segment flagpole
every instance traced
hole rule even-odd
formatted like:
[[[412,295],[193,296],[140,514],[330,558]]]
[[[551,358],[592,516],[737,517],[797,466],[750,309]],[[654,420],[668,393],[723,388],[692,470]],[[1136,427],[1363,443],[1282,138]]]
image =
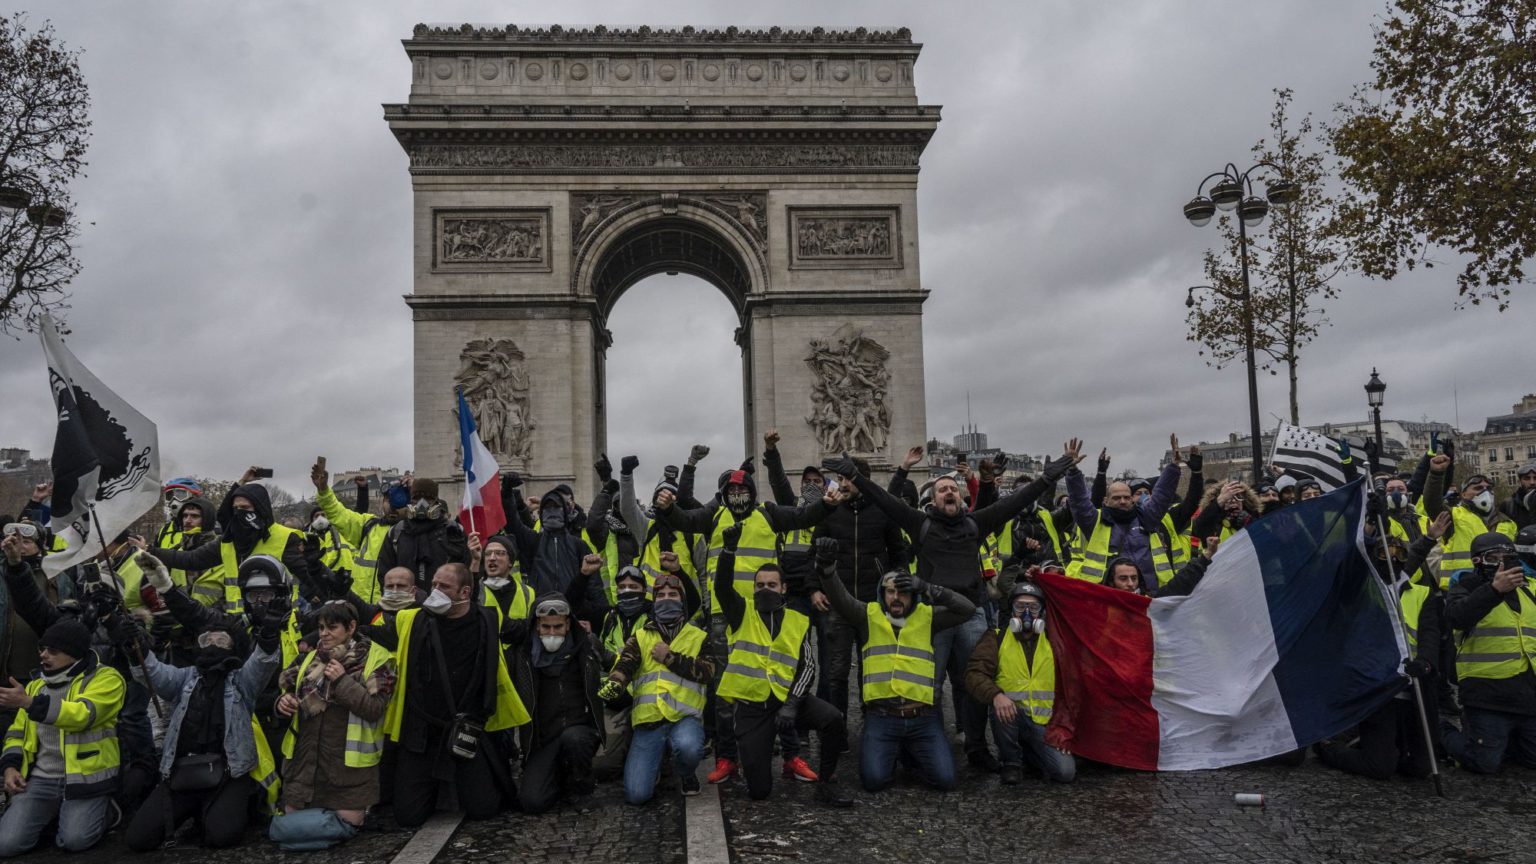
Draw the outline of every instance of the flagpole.
[[[468,466],[471,456],[467,441],[464,440],[464,421],[462,415],[460,419],[461,449],[463,453],[461,459],[461,466],[464,470],[465,497],[468,498],[470,480]],[[461,387],[455,386],[456,399],[460,407],[467,411],[467,402],[463,399]],[[471,504],[467,509],[470,525],[470,534],[477,534],[474,518],[473,508]]]
[[[1431,777],[1437,797],[1446,798],[1442,777],[1438,769],[1438,760],[1432,732],[1429,723],[1420,678],[1409,676],[1421,732],[1427,749]],[[1387,561],[1388,577],[1395,575],[1395,565],[1392,558],[1391,546],[1384,515],[1378,511],[1376,518],[1379,542],[1383,543]],[[1400,604],[1391,615],[1405,646],[1408,644],[1406,625],[1400,613]],[[1395,605],[1399,602],[1396,596],[1387,598]],[[1410,584],[1414,574],[1409,574]]]
[[[143,678],[143,682],[148,692],[156,714],[163,719],[166,715],[148,676],[145,658],[139,642],[136,638],[130,645],[133,655],[130,659],[136,660]],[[90,517],[90,521],[100,543],[102,559],[114,581],[114,587],[122,585],[122,581],[117,575],[110,556],[107,552],[107,546],[93,503],[87,502]],[[132,616],[126,605],[126,600],[119,591],[119,609],[123,615]]]

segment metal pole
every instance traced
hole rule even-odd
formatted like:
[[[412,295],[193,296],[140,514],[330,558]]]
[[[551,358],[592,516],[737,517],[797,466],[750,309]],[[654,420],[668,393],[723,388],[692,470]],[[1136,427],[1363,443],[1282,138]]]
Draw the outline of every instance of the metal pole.
[[[1374,431],[1376,443],[1377,460],[1377,464],[1373,466],[1373,470],[1380,470],[1380,460],[1384,454],[1383,447],[1383,439],[1381,423],[1381,409],[1379,405],[1373,406]]]
[[[1239,229],[1245,329],[1245,350],[1248,380],[1252,467],[1251,483],[1256,485],[1262,476],[1261,435],[1260,428],[1255,357],[1253,312],[1246,237],[1246,225],[1239,215],[1237,219]]]
[[[1433,735],[1428,719],[1421,684],[1418,678],[1409,676],[1411,686],[1425,746],[1427,750],[1433,784],[1438,797],[1447,797],[1444,789],[1442,777],[1439,771]],[[1387,585],[1391,589],[1395,571],[1385,518],[1382,514],[1377,513],[1378,540],[1383,543],[1387,559],[1388,577]],[[1392,615],[1404,644],[1408,644],[1405,621],[1403,623],[1400,603]],[[1398,598],[1394,596],[1387,599],[1394,603],[1398,603]]]
[[[136,639],[132,645],[133,658],[137,663],[143,678],[143,684],[147,691],[156,714],[162,718],[167,717],[148,675],[146,663],[142,649]],[[115,589],[123,584],[111,562],[111,557],[107,552],[107,545],[93,504],[88,504],[90,522],[96,533],[102,550],[102,560],[113,579],[113,585]],[[126,599],[119,591],[120,613],[131,618],[132,614],[126,606]]]

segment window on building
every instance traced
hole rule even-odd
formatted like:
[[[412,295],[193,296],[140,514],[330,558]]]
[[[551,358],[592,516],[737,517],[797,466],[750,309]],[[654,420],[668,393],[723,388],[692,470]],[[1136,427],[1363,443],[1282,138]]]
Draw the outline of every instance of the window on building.
[[[1536,459],[1536,444],[1532,444],[1527,446],[1526,453],[1526,459]]]
[[[1514,486],[1517,484],[1517,476],[1515,471],[1512,470],[1507,473],[1506,481],[1507,485]]]
[[[1497,449],[1492,447],[1489,451],[1488,457],[1490,464],[1496,462],[1498,457]]]
[[[1504,461],[1514,461],[1514,447],[1506,447],[1504,450]]]

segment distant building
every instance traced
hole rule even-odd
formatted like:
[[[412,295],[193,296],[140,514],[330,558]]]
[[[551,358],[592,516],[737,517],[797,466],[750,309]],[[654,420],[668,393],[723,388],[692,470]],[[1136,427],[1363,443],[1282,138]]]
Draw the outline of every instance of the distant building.
[[[1510,414],[1488,417],[1475,451],[1477,458],[1473,463],[1496,482],[1512,487],[1517,481],[1517,472],[1519,468],[1536,462],[1536,394],[1527,394],[1514,406]]]
[[[983,461],[995,462],[998,456],[1007,455],[1008,465],[1003,477],[1006,484],[1010,484],[1015,477],[1022,475],[1032,476],[1043,470],[1044,462],[1043,458],[1017,453],[1006,453],[1000,448],[989,447],[986,433],[982,433],[973,426],[953,438],[951,444],[935,439],[928,440],[926,447],[931,472],[935,474],[953,471],[961,454],[965,456],[969,465],[974,469]]]
[[[399,481],[404,474],[397,468],[384,468],[375,466],[335,472],[332,479],[331,490],[345,503],[350,504],[354,499],[356,488],[355,478],[359,476],[367,476],[370,498],[376,504],[381,489]]]

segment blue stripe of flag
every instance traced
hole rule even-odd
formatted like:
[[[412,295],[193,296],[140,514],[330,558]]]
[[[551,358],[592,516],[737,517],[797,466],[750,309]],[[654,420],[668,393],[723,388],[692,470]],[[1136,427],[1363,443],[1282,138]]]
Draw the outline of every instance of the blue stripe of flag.
[[[461,446],[463,465],[466,476],[466,483],[468,488],[473,488],[476,484],[473,461],[474,455],[474,449],[472,443],[476,435],[476,427],[474,418],[464,398],[461,390],[456,390],[461,438]]]

